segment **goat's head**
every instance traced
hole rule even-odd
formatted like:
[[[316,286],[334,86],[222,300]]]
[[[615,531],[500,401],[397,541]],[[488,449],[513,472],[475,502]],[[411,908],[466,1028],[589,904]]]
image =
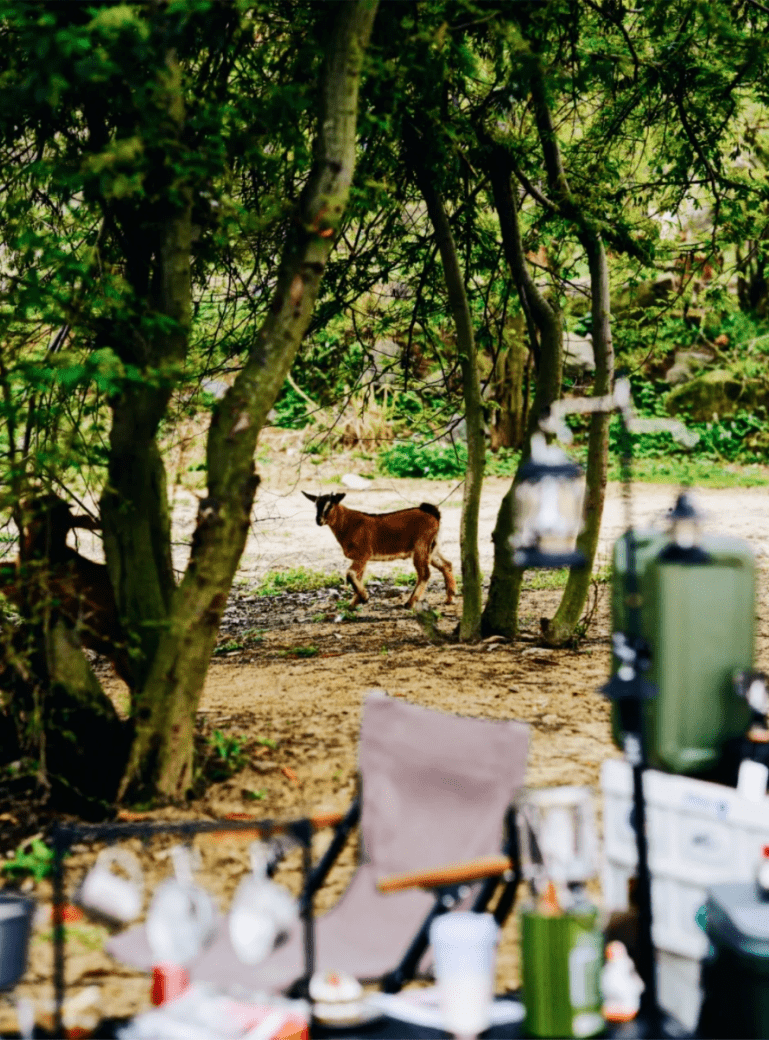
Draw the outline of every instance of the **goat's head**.
[[[34,496],[21,503],[24,531],[22,538],[23,552],[24,556],[57,554],[65,549],[67,532],[72,529],[100,530],[100,523],[88,515],[73,515],[70,504],[53,492]]]
[[[302,492],[308,500],[316,504],[316,522],[320,527],[328,522],[328,515],[333,506],[337,505],[345,497],[345,493],[337,493],[329,495],[324,495],[316,496],[306,492]]]

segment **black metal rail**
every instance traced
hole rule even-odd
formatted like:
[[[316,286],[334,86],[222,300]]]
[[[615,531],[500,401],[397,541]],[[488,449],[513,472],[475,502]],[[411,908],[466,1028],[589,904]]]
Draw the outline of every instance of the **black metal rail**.
[[[304,880],[300,915],[303,920],[305,956],[305,975],[296,985],[305,990],[314,970],[315,945],[314,938],[313,893],[309,885],[312,868],[312,825],[309,819],[286,822],[267,820],[240,820],[168,822],[141,821],[95,824],[63,824],[55,821],[50,830],[50,839],[53,849],[52,874],[53,896],[53,930],[54,958],[53,971],[54,993],[54,1036],[64,1036],[62,1014],[65,992],[65,935],[63,914],[64,910],[65,878],[64,858],[67,852],[76,842],[111,842],[133,838],[147,839],[164,835],[175,835],[188,838],[205,833],[248,831],[258,830],[262,838],[268,841],[273,834],[288,833],[303,849],[302,861]]]

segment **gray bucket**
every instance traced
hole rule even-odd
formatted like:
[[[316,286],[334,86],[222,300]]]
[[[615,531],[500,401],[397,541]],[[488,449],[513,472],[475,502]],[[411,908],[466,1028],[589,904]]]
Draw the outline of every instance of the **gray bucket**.
[[[0,892],[0,991],[12,988],[26,972],[28,945],[36,904],[33,899],[13,893]]]

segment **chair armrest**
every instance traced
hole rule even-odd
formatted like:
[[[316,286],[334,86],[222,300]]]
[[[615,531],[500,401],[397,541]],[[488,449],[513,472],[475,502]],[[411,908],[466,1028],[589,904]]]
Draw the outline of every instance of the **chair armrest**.
[[[255,824],[254,828],[241,828],[234,830],[225,830],[209,832],[204,835],[204,839],[249,844],[255,840],[275,834],[281,833],[283,828],[278,824],[274,824],[269,829],[258,826],[259,817],[250,814],[233,812],[225,815],[226,820],[242,822],[253,820]],[[345,812],[321,811],[308,818],[313,829],[317,831],[329,827],[337,827],[345,817]]]
[[[389,876],[377,880],[376,887],[381,893],[390,893],[417,887],[430,889],[470,882],[491,877],[499,877],[507,871],[513,869],[513,863],[508,857],[501,855],[476,858],[470,861],[450,864],[423,871]]]

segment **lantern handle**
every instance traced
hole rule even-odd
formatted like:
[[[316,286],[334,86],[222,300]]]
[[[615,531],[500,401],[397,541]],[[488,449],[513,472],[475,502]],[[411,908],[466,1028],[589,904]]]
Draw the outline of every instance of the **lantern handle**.
[[[598,397],[565,398],[554,402],[539,422],[540,429],[545,433],[554,435],[565,444],[571,444],[574,435],[564,421],[565,416],[573,414],[583,414],[620,412],[627,430],[631,433],[669,432],[678,443],[687,448],[694,448],[700,435],[689,429],[679,420],[664,418],[637,418],[633,412],[630,382],[628,378],[622,377],[616,380],[614,391],[610,394]]]

